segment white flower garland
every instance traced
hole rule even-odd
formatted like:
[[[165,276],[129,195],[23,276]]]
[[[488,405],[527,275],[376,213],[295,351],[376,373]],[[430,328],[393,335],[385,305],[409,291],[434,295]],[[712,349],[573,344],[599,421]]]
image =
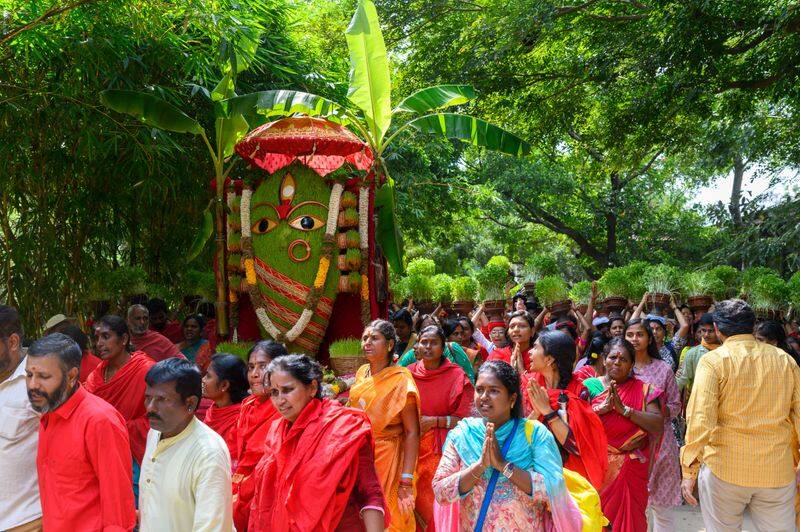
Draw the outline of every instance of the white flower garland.
[[[369,189],[366,187],[362,187],[359,192],[359,225],[360,247],[363,250],[368,250],[369,224]]]
[[[249,238],[251,237],[251,224],[250,220],[251,216],[250,209],[250,205],[252,190],[248,188],[244,188],[242,192],[240,208],[241,228],[242,237]]]
[[[325,237],[332,238],[337,228],[337,224],[341,198],[344,188],[341,183],[335,183],[331,192]],[[285,335],[286,341],[291,343],[297,339],[307,327],[316,309],[304,309],[296,323]],[[243,236],[250,237],[250,202],[252,191],[245,188],[242,193],[241,209],[242,229]],[[255,310],[261,324],[270,336],[277,338],[280,332],[269,317],[264,308],[259,306]]]

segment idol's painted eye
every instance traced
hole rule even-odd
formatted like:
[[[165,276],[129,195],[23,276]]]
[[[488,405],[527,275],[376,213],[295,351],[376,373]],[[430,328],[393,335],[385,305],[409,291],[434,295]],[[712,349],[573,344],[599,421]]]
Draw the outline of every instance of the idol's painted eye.
[[[306,216],[301,216],[294,219],[289,223],[291,227],[305,231],[310,231],[321,228],[324,224],[322,220],[314,216],[308,215],[304,215]]]
[[[255,223],[251,228],[253,233],[259,234],[263,234],[269,232],[277,226],[276,222],[268,218],[262,218]]]

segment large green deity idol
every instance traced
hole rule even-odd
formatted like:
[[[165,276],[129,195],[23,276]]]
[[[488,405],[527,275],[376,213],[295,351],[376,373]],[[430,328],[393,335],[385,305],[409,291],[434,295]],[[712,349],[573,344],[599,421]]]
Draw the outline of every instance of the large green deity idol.
[[[231,300],[239,303],[234,321],[240,330],[246,328],[254,313],[262,332],[297,351],[315,355],[324,339],[338,295],[344,292],[361,300],[360,312],[352,313],[359,327],[374,315],[371,298],[369,265],[370,259],[370,209],[375,185],[366,172],[373,162],[368,148],[349,131],[333,123],[314,118],[288,118],[257,128],[236,146],[237,154],[267,172],[231,188],[228,197],[228,272],[232,289]]]

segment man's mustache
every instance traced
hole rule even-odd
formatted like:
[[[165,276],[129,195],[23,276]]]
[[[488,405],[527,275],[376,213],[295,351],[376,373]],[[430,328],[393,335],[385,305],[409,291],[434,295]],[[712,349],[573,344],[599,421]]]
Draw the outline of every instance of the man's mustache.
[[[162,420],[162,418],[156,414],[154,413],[149,413],[148,415],[147,413],[147,418],[150,419]]]

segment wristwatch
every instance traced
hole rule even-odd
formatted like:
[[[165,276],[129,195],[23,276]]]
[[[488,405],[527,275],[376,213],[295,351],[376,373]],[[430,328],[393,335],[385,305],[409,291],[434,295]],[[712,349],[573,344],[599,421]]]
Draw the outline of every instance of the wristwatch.
[[[629,406],[625,406],[622,415],[626,418],[630,418],[632,414],[632,410]]]
[[[504,467],[502,471],[503,476],[510,480],[513,475],[514,470],[514,466],[513,463],[509,461]]]

